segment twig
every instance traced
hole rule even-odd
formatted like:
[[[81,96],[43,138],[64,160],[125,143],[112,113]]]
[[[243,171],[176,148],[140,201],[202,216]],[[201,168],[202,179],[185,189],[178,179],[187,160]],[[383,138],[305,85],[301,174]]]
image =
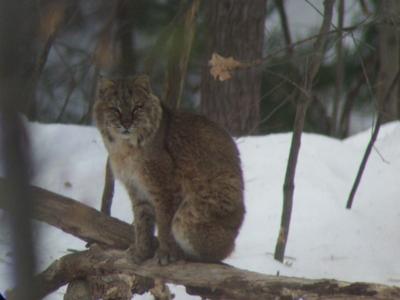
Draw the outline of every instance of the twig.
[[[96,89],[99,75],[100,74],[100,70],[98,66],[96,65],[95,64],[92,80],[92,84],[90,89],[90,93],[88,106],[87,111],[82,117],[79,123],[82,124],[90,124],[94,104],[95,100]]]
[[[368,73],[374,72],[377,64],[376,54],[371,54],[365,58],[365,61],[361,60],[362,75],[357,79],[354,87],[353,87],[347,92],[346,99],[342,108],[341,113],[339,124],[339,137],[343,138],[347,137],[349,133],[350,121],[350,117],[351,111],[356,101],[357,95],[358,95],[366,80],[369,80]],[[370,88],[370,82],[366,85]]]
[[[380,128],[382,120],[382,111],[378,109],[378,115],[375,124],[374,129],[367,147],[362,160],[356,177],[349,196],[346,207],[347,209],[351,209],[354,200],[355,194],[357,190],[361,180],[364,171],[370,154],[378,135]],[[392,81],[388,89],[383,102],[384,104],[390,98],[393,91],[400,77],[400,68]]]
[[[287,93],[286,97],[282,100],[271,110],[267,116],[260,120],[259,124],[255,124],[247,133],[246,136],[251,135],[258,129],[260,125],[264,124],[266,122],[278,111],[285,105],[293,98],[294,94],[292,91],[291,93]],[[283,85],[284,81],[283,81],[278,85],[277,85],[270,91],[261,96],[260,102],[262,102],[268,95],[272,94],[275,90],[279,88]]]
[[[68,105],[72,94],[76,86],[76,82],[72,74],[71,76],[67,94],[64,101],[63,105],[57,117],[55,122],[58,123],[61,121],[62,116],[63,116]]]
[[[350,89],[347,93],[346,99],[342,108],[340,117],[338,134],[340,138],[344,138],[348,136],[349,132],[350,124],[350,118],[351,112],[357,97],[364,82],[365,82],[365,78],[363,74],[362,75],[357,81],[354,87]]]
[[[358,44],[354,35],[353,30],[350,31],[350,36],[353,41],[356,50],[360,59],[360,62],[362,69],[367,85],[370,96],[372,100],[374,95],[372,86],[369,79],[366,69],[365,64],[363,60],[362,55],[359,49],[359,44]],[[305,0],[313,9],[323,17],[323,12],[322,12],[312,3],[308,0]],[[338,29],[335,24],[331,23],[331,25],[335,30],[339,30]],[[360,23],[364,23],[368,18],[369,20],[369,15],[366,19]],[[343,29],[342,27],[342,31],[345,31],[344,27]]]
[[[66,22],[64,14],[67,7],[66,2],[59,2],[56,4],[49,4],[46,8],[44,19],[44,21],[41,15],[39,21],[42,31],[47,31],[43,45],[40,53],[36,59],[35,67],[33,72],[32,79],[35,85],[36,85],[42,73],[48,58],[49,53],[53,44],[61,28]],[[26,106],[26,110],[27,114],[31,119],[35,118],[36,111],[34,99],[29,99]],[[53,13],[50,8],[55,8],[51,6],[54,5],[56,9],[62,10],[62,17],[58,18],[56,22],[49,22],[49,15]],[[43,30],[44,27],[48,30]]]
[[[241,61],[242,65],[238,68],[244,68],[260,67],[264,66],[264,64],[268,63],[270,59],[283,52],[288,50],[289,47],[293,49],[297,47],[313,40],[320,38],[321,32],[317,34],[313,35],[304,39],[297,41],[288,46],[280,48],[265,56],[260,59],[254,61],[246,62]],[[354,25],[342,28],[342,32],[344,32],[352,34],[352,32],[358,29],[361,25],[365,26],[370,17],[367,18]],[[337,34],[338,30],[339,29],[335,28],[325,33],[325,35]]]
[[[369,10],[367,3],[366,4],[365,0],[359,0],[359,3],[364,14],[365,15],[367,16],[371,14],[371,12]]]

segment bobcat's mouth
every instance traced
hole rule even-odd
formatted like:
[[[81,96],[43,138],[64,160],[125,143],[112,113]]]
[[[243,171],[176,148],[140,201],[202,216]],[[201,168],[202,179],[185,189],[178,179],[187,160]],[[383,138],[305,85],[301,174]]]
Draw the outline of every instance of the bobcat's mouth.
[[[118,131],[118,132],[122,139],[123,138],[129,138],[133,131],[131,128],[120,128]]]

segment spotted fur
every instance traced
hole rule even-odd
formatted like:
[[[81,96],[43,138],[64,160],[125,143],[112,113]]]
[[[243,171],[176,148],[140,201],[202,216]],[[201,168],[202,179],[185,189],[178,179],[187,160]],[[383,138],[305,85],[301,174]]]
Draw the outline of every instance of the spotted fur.
[[[135,257],[141,261],[153,256],[152,245],[155,222],[158,230],[159,247],[157,253],[160,262],[164,264],[181,257],[202,261],[220,261],[229,255],[234,247],[234,242],[242,223],[245,210],[243,200],[243,182],[238,151],[232,138],[216,124],[201,116],[182,112],[171,112],[162,105],[157,97],[152,93],[148,77],[144,75],[120,79],[99,79],[97,97],[94,109],[94,116],[109,154],[111,164],[114,175],[122,182],[127,190],[133,205],[136,242]]]

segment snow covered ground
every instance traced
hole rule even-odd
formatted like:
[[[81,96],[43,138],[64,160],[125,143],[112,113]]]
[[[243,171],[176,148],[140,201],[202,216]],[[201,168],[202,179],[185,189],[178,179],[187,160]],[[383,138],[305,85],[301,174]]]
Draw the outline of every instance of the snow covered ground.
[[[399,182],[400,166],[400,121],[384,126],[369,161],[352,209],[345,210],[346,200],[370,134],[370,130],[342,141],[313,134],[304,134],[296,178],[294,206],[285,264],[274,261],[273,254],[278,231],[282,206],[282,187],[291,135],[283,134],[241,138],[237,140],[241,154],[246,186],[245,197],[247,212],[244,224],[237,240],[236,250],[225,262],[238,267],[264,273],[313,278],[333,278],[348,281],[368,281],[400,286],[400,261],[397,257],[400,247],[400,186]],[[33,184],[73,198],[95,207],[99,207],[103,181],[106,153],[100,137],[95,128],[69,125],[46,125],[33,123],[29,125],[34,158],[35,173]],[[84,243],[65,233],[49,226],[37,223],[40,232],[38,249],[40,269],[44,269],[54,259],[67,253],[68,249],[84,249]],[[5,226],[5,213],[0,214],[0,251],[0,292],[12,286],[12,262],[8,231]],[[128,222],[132,221],[130,205],[123,187],[117,184],[112,214]],[[178,299],[197,299],[185,295],[183,287],[173,287]],[[62,299],[63,289],[45,298],[49,300]],[[147,294],[138,299],[151,299]]]

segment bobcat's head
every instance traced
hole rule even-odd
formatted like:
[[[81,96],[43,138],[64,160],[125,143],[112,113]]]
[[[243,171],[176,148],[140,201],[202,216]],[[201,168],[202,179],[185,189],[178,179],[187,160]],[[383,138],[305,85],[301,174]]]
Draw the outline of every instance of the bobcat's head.
[[[94,117],[98,127],[103,134],[109,135],[110,140],[114,139],[123,139],[127,140],[136,146],[140,146],[144,144],[154,136],[159,126],[162,114],[162,108],[159,100],[152,92],[148,76],[144,75],[138,75],[138,76],[115,79],[100,78],[97,85],[96,101],[94,108]]]

